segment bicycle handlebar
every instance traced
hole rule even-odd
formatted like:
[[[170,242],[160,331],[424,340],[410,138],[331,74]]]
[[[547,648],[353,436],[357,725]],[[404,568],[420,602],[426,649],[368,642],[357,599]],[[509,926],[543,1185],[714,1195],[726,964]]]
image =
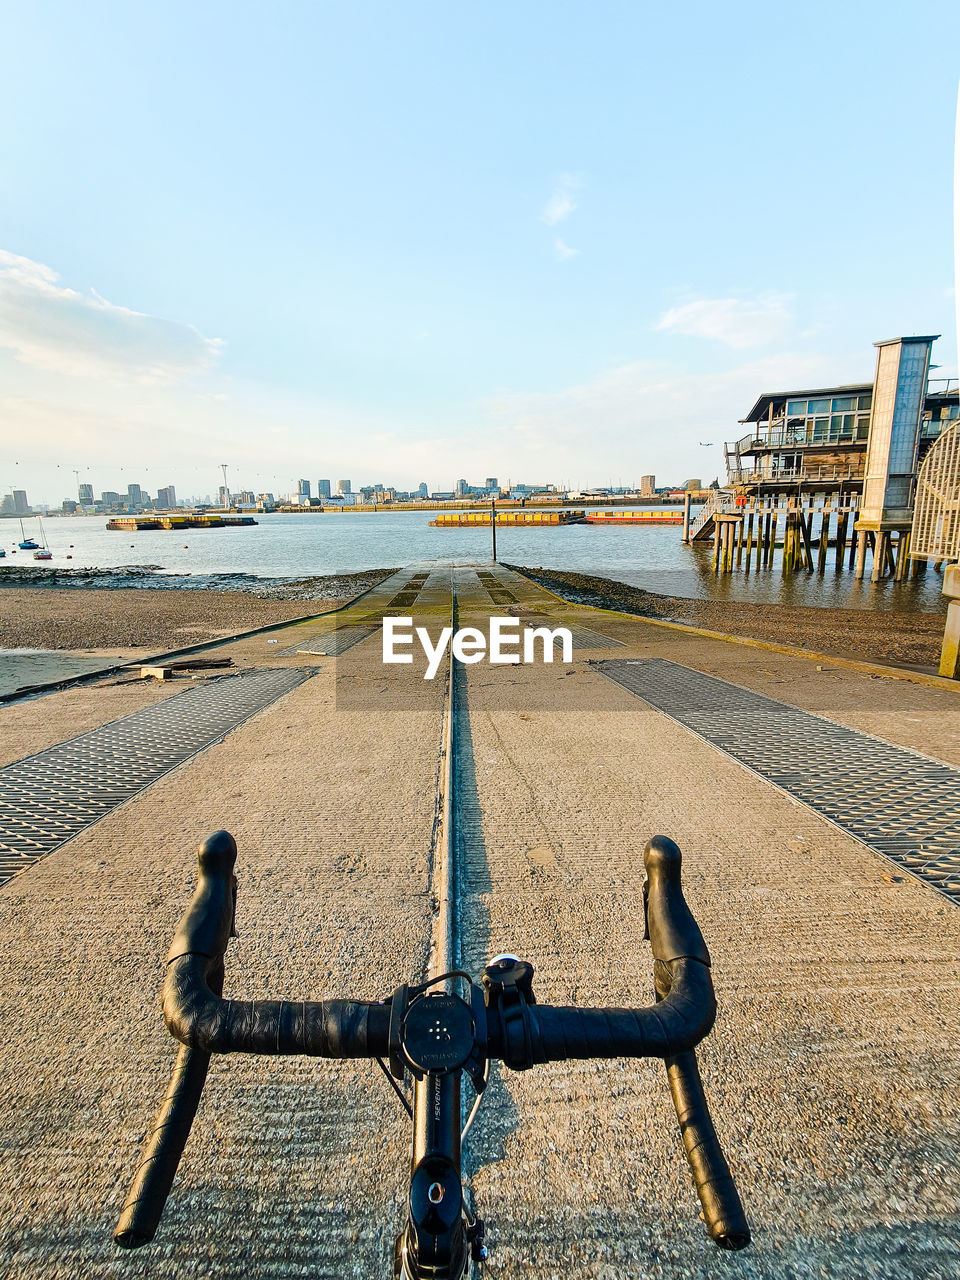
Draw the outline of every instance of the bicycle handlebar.
[[[173,939],[163,991],[163,1015],[170,1033],[184,1046],[115,1235],[116,1243],[133,1248],[152,1239],[196,1110],[211,1053],[299,1054],[336,1058],[387,1057],[391,1052],[391,1002],[333,1001],[246,1001],[222,999],[224,953],[234,932],[236,844],[227,831],[210,836],[200,848],[198,886]],[[654,836],[645,849],[644,907],[653,954],[657,1004],[643,1009],[597,1009],[550,1006],[521,1001],[522,1027],[494,1002],[488,1008],[484,1050],[513,1069],[568,1059],[654,1056],[664,1059],[685,1145],[709,1233],[722,1248],[740,1248],[750,1240],[743,1210],[712,1127],[693,1049],[713,1026],[716,1011],[707,947],[683,896],[680,881],[681,852],[671,839]]]

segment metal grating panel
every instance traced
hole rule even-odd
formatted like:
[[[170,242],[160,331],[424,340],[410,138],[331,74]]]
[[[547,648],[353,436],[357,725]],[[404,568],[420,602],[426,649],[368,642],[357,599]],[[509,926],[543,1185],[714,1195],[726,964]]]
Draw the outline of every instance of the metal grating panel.
[[[331,656],[337,656],[375,632],[375,627],[346,626],[329,632],[322,633],[301,641],[297,644],[279,652],[282,656],[294,656],[300,654]]]
[[[960,770],[733,684],[662,659],[608,660],[597,664],[603,674],[810,807],[849,834],[960,903]]]
[[[61,744],[0,769],[0,884],[146,788],[153,782],[309,678],[312,672],[303,668],[277,668],[250,672],[205,683]]]
[[[560,624],[567,626],[571,633],[574,649],[602,649],[614,647],[623,647],[623,642],[604,635],[592,629],[574,624]]]
[[[573,649],[601,649],[624,646],[622,642],[598,632],[591,628],[572,623],[564,622],[550,615],[541,612],[524,610],[516,611],[516,615],[524,625],[535,627],[547,626],[552,629],[563,625],[570,631]]]

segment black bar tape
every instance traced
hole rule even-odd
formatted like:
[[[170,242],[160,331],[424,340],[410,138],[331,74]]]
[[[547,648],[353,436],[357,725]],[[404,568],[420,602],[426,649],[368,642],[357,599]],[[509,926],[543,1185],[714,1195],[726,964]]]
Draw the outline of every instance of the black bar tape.
[[[708,1233],[719,1247],[730,1250],[743,1249],[750,1241],[750,1232],[740,1198],[718,1140],[707,1105],[695,1053],[691,1050],[666,1060],[668,1079],[695,1188],[701,1204]]]
[[[644,853],[644,864],[647,876],[645,906],[652,951],[656,961],[669,962],[681,957],[694,958],[709,966],[710,957],[701,932],[684,898],[681,881],[682,856],[679,847],[667,836],[656,836],[647,842]]]
[[[196,1113],[210,1060],[210,1054],[181,1044],[167,1091],[156,1117],[114,1234],[115,1243],[124,1248],[136,1248],[153,1240]]]
[[[535,1005],[528,1008],[531,1032],[533,1064],[570,1059],[629,1057],[670,1057],[691,1048],[707,1035],[713,1024],[716,1008],[708,966],[696,960],[680,959],[669,964],[672,980],[670,993],[655,1006],[647,1009],[584,1009]]]
[[[389,1048],[390,1004],[349,1001],[310,1002],[221,1000],[210,988],[207,974],[216,962],[205,956],[188,953],[169,963],[163,994],[163,1013],[169,1031],[177,1040],[210,1054],[235,1052],[344,1058],[385,1056]]]

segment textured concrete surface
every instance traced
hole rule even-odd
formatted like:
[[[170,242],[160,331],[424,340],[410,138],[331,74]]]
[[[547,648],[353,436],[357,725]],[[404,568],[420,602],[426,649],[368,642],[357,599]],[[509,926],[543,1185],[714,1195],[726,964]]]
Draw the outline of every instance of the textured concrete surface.
[[[701,1226],[661,1065],[651,1062],[564,1064],[496,1078],[469,1140],[467,1160],[479,1209],[489,1221],[489,1276],[680,1277],[952,1277],[960,1272],[960,1000],[960,912],[921,884],[887,877],[885,861],[590,669],[591,651],[577,651],[569,667],[468,670],[459,754],[465,960],[474,972],[496,951],[514,950],[535,962],[541,1000],[641,1004],[651,1000],[650,948],[642,940],[642,844],[655,831],[670,833],[684,848],[686,891],[712,951],[721,1017],[700,1055],[709,1097],[756,1236],[741,1255],[719,1254]],[[0,890],[0,1083],[5,1101],[0,1207],[0,1275],[49,1277],[386,1276],[402,1209],[408,1143],[404,1118],[376,1066],[230,1058],[217,1060],[156,1244],[136,1254],[118,1254],[109,1237],[174,1054],[156,1008],[165,950],[194,881],[196,842],[225,825],[240,843],[239,937],[227,953],[229,994],[380,997],[423,970],[430,931],[430,877],[443,688],[381,666],[376,638],[350,651],[351,698],[335,688],[333,660],[312,659],[320,674]],[[629,644],[615,656],[658,653],[952,761],[957,755],[954,694],[845,673],[836,682],[793,659],[688,638],[574,607],[561,613]],[[31,750],[90,726],[100,691],[84,688],[5,710]],[[462,621],[502,607],[475,576],[462,572]],[[294,642],[293,628],[273,647],[256,637],[229,650],[240,664],[297,662],[269,652]],[[162,692],[162,685],[116,689],[108,719]],[[551,609],[550,599],[502,575],[520,607]],[[439,618],[447,604],[439,574],[416,607]],[[368,616],[409,580],[409,569],[362,604]],[[394,680],[411,691],[408,705],[396,706]]]

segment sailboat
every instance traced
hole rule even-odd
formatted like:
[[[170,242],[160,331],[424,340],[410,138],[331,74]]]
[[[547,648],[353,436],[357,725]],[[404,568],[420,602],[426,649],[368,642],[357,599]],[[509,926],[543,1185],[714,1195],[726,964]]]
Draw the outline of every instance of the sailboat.
[[[42,521],[38,518],[38,522],[42,546],[34,551],[34,560],[52,560],[52,554],[47,545],[45,536],[43,532]]]
[[[22,539],[18,545],[21,550],[28,550],[37,549],[39,544],[25,535],[23,527],[23,520],[20,518],[21,539]]]

